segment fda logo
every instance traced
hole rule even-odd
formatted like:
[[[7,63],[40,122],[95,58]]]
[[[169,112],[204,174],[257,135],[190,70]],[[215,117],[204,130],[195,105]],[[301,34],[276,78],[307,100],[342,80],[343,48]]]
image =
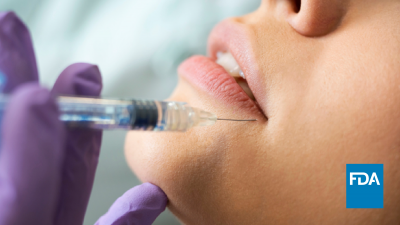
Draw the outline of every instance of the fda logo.
[[[346,164],[346,208],[383,208],[383,188],[384,184],[383,175],[383,164]]]
[[[365,177],[365,181],[363,182],[361,182],[361,177],[358,177],[358,185],[370,185],[374,182],[376,182],[377,185],[380,185],[380,183],[377,176],[375,172],[373,172],[370,180],[369,181],[369,177],[367,173],[359,172],[350,172],[350,185],[353,185],[353,181],[357,179],[356,178],[355,176],[363,176]]]

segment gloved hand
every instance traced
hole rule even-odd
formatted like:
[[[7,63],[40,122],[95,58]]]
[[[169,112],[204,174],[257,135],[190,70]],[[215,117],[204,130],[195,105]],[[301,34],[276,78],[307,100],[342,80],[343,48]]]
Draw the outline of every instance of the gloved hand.
[[[114,202],[109,211],[98,220],[95,225],[151,225],[158,216],[163,210],[164,212],[167,202],[167,198],[163,191],[158,187],[152,184],[148,183],[144,183],[133,188],[128,191]]]
[[[29,33],[25,26],[14,13],[0,13],[0,71],[7,76],[7,83],[4,89],[6,93],[14,91],[2,120],[0,160],[0,225],[16,224],[20,225],[29,224],[69,224],[73,225],[82,224],[92,186],[97,165],[101,140],[101,131],[84,129],[67,130],[58,118],[59,114],[53,95],[57,94],[99,96],[102,86],[100,73],[97,67],[89,64],[75,64],[64,70],[57,80],[51,92],[38,86],[38,75],[35,57]],[[165,195],[159,188],[149,184],[145,184],[133,189],[121,199],[136,206],[129,211],[135,211],[132,222],[139,224],[149,224],[164,210],[167,201]],[[130,225],[130,220],[123,221],[124,217],[115,216],[115,206],[110,211],[105,218],[109,218],[103,224],[121,224],[121,220]],[[116,223],[110,219],[115,217]]]

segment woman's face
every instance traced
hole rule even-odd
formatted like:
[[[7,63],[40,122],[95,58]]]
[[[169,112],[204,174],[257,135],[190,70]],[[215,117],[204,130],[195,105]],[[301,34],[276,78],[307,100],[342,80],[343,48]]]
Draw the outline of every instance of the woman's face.
[[[169,198],[169,209],[185,224],[263,224],[267,223],[306,224],[400,223],[400,163],[400,1],[390,0],[268,0],[264,0],[257,11],[245,16],[226,20],[216,26],[209,39],[209,58],[198,56],[192,57],[179,67],[180,82],[169,100],[186,102],[193,106],[215,113],[220,118],[257,119],[257,122],[236,122],[220,121],[212,126],[195,128],[185,133],[161,133],[129,132],[126,139],[126,156],[130,166],[142,181],[154,183],[162,188]],[[346,209],[346,164],[373,163],[384,164],[384,209]],[[255,102],[245,93],[221,66],[215,64],[217,52],[230,52],[243,70],[249,87],[254,95]]]

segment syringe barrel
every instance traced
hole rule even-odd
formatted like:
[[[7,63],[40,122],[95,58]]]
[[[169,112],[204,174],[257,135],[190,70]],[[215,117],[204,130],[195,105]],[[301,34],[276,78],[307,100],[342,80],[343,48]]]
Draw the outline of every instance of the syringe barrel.
[[[95,98],[83,97],[71,97],[63,96],[57,98],[58,102],[60,114],[60,120],[62,121],[70,127],[84,127],[98,129],[131,129],[131,125],[133,106],[131,101]]]
[[[84,127],[98,129],[117,129],[136,130],[159,131],[185,131],[193,127],[211,125],[217,121],[215,115],[193,107],[181,102],[169,102],[146,100],[119,100],[84,97],[71,97],[63,96],[58,98],[58,102],[60,114],[60,120],[72,127]],[[8,97],[4,95],[0,97],[0,110],[5,109]]]
[[[212,125],[216,122],[217,118],[214,114],[192,107],[185,103],[179,102],[156,102],[155,103],[161,112],[159,116],[157,124],[154,130],[157,131],[185,131],[193,127],[200,126],[205,126]]]

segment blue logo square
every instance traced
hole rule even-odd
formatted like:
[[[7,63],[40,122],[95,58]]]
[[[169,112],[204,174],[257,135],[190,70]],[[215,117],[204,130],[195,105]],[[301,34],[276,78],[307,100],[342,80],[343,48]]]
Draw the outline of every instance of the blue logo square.
[[[383,164],[346,164],[346,208],[383,208],[383,195],[384,185]]]

